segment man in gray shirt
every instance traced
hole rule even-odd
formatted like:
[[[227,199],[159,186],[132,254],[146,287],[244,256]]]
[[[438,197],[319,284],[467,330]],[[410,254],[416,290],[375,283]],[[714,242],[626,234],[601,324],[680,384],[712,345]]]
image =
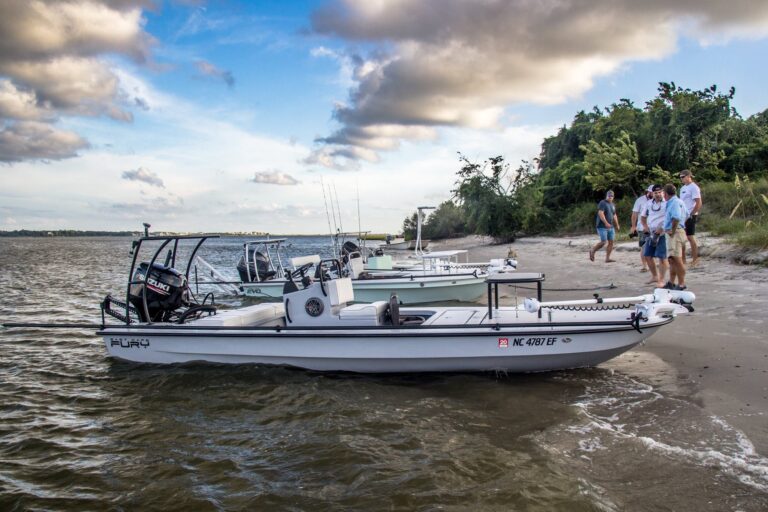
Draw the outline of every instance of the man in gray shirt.
[[[620,229],[615,207],[613,203],[614,197],[614,191],[607,191],[605,199],[600,201],[596,217],[596,229],[601,240],[589,249],[589,257],[591,261],[595,261],[595,253],[607,244],[606,249],[606,263],[615,262],[610,257],[613,250],[616,231]]]

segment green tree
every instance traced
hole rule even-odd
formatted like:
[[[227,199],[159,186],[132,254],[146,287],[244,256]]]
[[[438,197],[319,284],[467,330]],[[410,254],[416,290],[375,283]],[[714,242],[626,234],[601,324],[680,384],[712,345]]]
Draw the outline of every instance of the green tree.
[[[509,167],[502,156],[493,157],[480,164],[471,162],[459,152],[459,158],[463,165],[457,173],[458,179],[453,193],[455,198],[466,214],[467,227],[471,232],[490,235],[499,241],[513,240],[521,225],[519,211],[516,205],[514,192],[525,184],[527,177],[516,176],[508,179]]]
[[[628,193],[635,196],[645,188],[638,184],[638,176],[644,169],[638,162],[637,147],[627,132],[621,131],[619,135],[611,144],[605,143],[599,143],[592,140],[581,148],[585,153],[584,164],[586,171],[585,179],[596,191],[604,191],[611,189]]]
[[[428,238],[449,238],[461,236],[467,233],[464,210],[450,199],[440,204],[435,211],[430,214],[425,223],[424,228],[424,236]]]

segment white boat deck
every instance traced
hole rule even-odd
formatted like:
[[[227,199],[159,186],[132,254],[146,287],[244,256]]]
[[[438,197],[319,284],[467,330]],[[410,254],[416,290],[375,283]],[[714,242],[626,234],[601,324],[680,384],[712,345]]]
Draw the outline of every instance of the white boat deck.
[[[440,325],[480,325],[487,316],[487,312],[473,307],[472,309],[450,309],[437,312],[426,320],[423,325],[437,326]]]

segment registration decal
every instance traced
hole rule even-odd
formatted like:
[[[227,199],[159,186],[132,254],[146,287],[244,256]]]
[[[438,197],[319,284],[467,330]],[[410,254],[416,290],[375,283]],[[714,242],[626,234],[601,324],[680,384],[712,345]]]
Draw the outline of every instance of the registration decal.
[[[509,344],[509,342],[508,338],[504,337],[506,338],[499,338],[498,341],[498,347],[501,348],[508,348]]]

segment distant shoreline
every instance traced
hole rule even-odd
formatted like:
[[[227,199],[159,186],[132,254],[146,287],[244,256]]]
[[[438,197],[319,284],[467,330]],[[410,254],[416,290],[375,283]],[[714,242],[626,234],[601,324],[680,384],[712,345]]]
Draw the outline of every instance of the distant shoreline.
[[[45,238],[64,237],[137,237],[143,235],[143,232],[135,231],[118,231],[78,230],[16,230],[12,231],[0,231],[0,238],[29,237]],[[326,233],[316,234],[277,234],[257,232],[179,232],[162,231],[164,232],[151,232],[150,235],[155,236],[200,235],[214,235],[230,237],[259,237],[282,238],[309,237],[324,237],[333,236]],[[369,235],[367,239],[371,240],[384,239],[384,235]]]

